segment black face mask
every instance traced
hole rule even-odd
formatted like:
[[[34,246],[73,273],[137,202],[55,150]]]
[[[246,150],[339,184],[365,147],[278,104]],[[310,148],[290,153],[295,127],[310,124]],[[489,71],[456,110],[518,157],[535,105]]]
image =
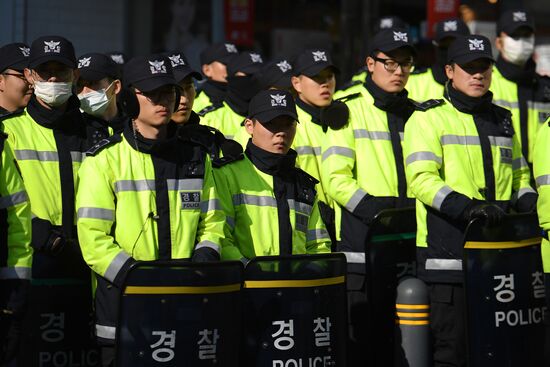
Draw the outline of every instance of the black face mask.
[[[228,93],[235,95],[246,101],[250,101],[257,93],[259,90],[255,76],[230,76],[226,78],[228,82],[227,87]]]

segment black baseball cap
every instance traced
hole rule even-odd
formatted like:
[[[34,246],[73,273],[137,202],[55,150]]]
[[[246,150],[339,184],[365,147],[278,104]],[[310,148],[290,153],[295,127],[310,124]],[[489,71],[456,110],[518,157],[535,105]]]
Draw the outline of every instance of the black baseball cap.
[[[435,42],[441,42],[445,38],[451,37],[454,38],[459,35],[466,36],[470,35],[470,31],[468,27],[465,22],[458,18],[451,18],[441,21],[436,24],[435,37]]]
[[[0,49],[0,73],[7,69],[11,69],[22,72],[28,65],[30,50],[29,46],[23,43],[13,43],[2,46]]]
[[[45,36],[35,39],[32,43],[30,49],[29,68],[34,68],[41,64],[51,61],[57,61],[73,69],[76,69],[76,58],[73,44],[68,40],[63,37],[53,35],[55,36]]]
[[[460,65],[479,59],[488,59],[494,63],[491,44],[488,38],[480,35],[470,35],[468,36],[457,36],[454,42],[449,46],[447,58],[447,64],[455,63]]]
[[[521,27],[525,27],[529,29],[534,32],[535,28],[534,20],[531,14],[524,10],[519,9],[504,12],[500,17],[497,23],[497,37],[502,31],[509,35],[514,33],[517,29]]]
[[[170,60],[173,71],[174,77],[178,83],[187,77],[190,76],[198,80],[202,80],[202,75],[191,68],[187,59],[183,53],[176,51],[166,52],[163,54]]]
[[[323,70],[330,67],[338,74],[339,70],[333,63],[330,53],[323,49],[307,49],[297,56],[294,62],[294,75],[304,75],[308,77],[313,77],[319,74]]]
[[[371,41],[370,54],[373,55],[375,51],[380,51],[386,53],[395,50],[399,48],[409,48],[413,54],[416,54],[416,51],[413,45],[410,33],[406,29],[400,28],[394,28],[382,30],[375,35]]]
[[[89,53],[83,55],[78,58],[78,67],[80,74],[80,78],[89,81],[97,81],[106,78],[120,79],[119,67],[109,56],[99,53]]]
[[[261,89],[268,89],[274,87],[279,89],[283,89],[291,87],[292,66],[287,59],[281,59],[265,64],[259,72],[258,79]]]
[[[280,116],[288,116],[297,121],[297,115],[295,103],[292,95],[290,92],[282,90],[264,90],[255,95],[249,103],[248,118],[258,120],[262,123],[266,123]]]
[[[200,58],[201,64],[209,64],[215,61],[217,61],[227,65],[231,58],[238,54],[238,49],[234,44],[225,42],[226,43],[217,43],[210,46],[204,49],[200,54]]]
[[[258,53],[252,52],[243,52],[231,58],[227,66],[227,70],[228,76],[233,76],[238,72],[242,72],[248,75],[253,75],[259,72],[263,64],[263,60],[262,56]]]
[[[125,53],[118,51],[111,51],[106,53],[113,61],[119,65],[124,65],[127,59],[127,57]]]
[[[403,29],[407,29],[409,28],[407,24],[400,17],[391,15],[389,16],[385,16],[381,17],[376,25],[375,30],[375,32],[378,32],[384,29],[398,28]]]
[[[133,86],[144,92],[148,92],[166,85],[178,85],[174,77],[170,60],[166,57],[162,55],[151,55],[146,57],[136,57],[127,62],[124,67],[124,79],[126,86]]]

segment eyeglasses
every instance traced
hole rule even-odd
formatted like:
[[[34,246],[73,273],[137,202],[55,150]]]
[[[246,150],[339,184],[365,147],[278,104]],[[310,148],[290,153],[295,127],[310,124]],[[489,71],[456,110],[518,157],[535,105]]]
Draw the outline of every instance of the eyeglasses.
[[[403,73],[404,72],[411,72],[414,68],[414,64],[412,60],[407,61],[399,62],[393,59],[387,59],[376,57],[372,57],[375,61],[383,63],[385,70],[392,73],[396,71],[398,67],[401,67]]]
[[[176,91],[174,87],[169,89],[165,89],[155,90],[148,92],[135,91],[136,95],[141,95],[154,104],[158,104],[162,101],[171,101],[175,100],[176,96]]]
[[[2,75],[6,75],[13,76],[17,78],[18,78],[23,81],[27,84],[28,84],[28,82],[26,78],[23,74],[19,74],[6,72],[4,73],[2,73]]]

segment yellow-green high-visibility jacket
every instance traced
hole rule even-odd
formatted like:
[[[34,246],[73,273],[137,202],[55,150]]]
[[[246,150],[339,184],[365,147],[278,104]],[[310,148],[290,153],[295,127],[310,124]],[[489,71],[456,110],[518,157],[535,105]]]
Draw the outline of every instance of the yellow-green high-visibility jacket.
[[[533,172],[539,196],[537,202],[537,210],[540,226],[546,233],[550,233],[550,143],[550,118],[540,130],[536,139],[533,155]],[[548,239],[544,238],[541,246],[543,263],[545,273],[550,273],[550,243]]]
[[[431,68],[423,70],[415,73],[416,72],[411,73],[407,82],[406,88],[409,93],[408,97],[416,101],[420,101],[420,102],[432,99],[443,98],[444,85],[438,83],[435,79]]]
[[[522,86],[521,88],[517,83],[506,78],[498,68],[499,62],[493,69],[491,85],[490,89],[493,93],[493,100],[495,104],[508,109],[512,112],[512,118],[514,129],[518,137],[518,141],[522,144],[522,151],[528,162],[532,164],[533,158],[533,151],[537,133],[539,129],[544,123],[550,111],[550,103],[537,102],[535,97],[536,91],[536,87]],[[522,115],[521,113],[522,105],[525,110],[525,124],[521,119]]]
[[[199,113],[206,108],[212,105],[213,104],[208,95],[203,91],[198,91],[193,103],[193,108],[192,108],[194,112]]]
[[[8,279],[22,279],[31,280],[32,250],[30,246],[31,238],[31,212],[29,200],[23,182],[15,164],[15,161],[4,134],[0,133],[0,147],[1,161],[0,170],[0,250],[3,255],[0,258],[0,281]],[[0,304],[0,307],[6,306]]]
[[[336,91],[333,97],[334,100],[340,99],[353,94],[360,93],[364,88],[363,84],[364,80],[363,78],[363,81],[355,81],[346,85],[341,89]]]
[[[277,201],[274,191],[274,177],[259,170],[245,154],[243,159],[228,164],[213,170],[219,192],[220,200],[227,216],[225,229],[226,233],[222,248],[222,258],[228,260],[246,260],[258,256],[279,255],[281,230],[279,224],[279,210]],[[287,193],[287,200],[289,211],[289,219],[292,230],[292,254],[321,253],[330,251],[330,237],[321,219],[314,187],[315,180],[296,167],[295,172],[295,193]]]
[[[518,198],[527,193],[535,193],[530,186],[530,172],[526,161],[521,154],[520,145],[512,130],[509,111],[494,105],[492,121],[476,122],[473,115],[461,112],[448,102],[423,112],[419,111],[413,113],[405,128],[404,150],[407,178],[410,189],[417,199],[416,211],[417,223],[417,252],[418,274],[422,279],[433,282],[462,282],[462,258],[463,236],[466,225],[459,218],[472,199],[487,200],[507,210],[513,198]]]
[[[201,117],[201,124],[216,128],[224,134],[226,138],[231,139],[234,137],[241,128],[245,117],[240,115],[236,112],[225,102],[221,103],[223,104],[213,105],[202,110],[199,114]]]

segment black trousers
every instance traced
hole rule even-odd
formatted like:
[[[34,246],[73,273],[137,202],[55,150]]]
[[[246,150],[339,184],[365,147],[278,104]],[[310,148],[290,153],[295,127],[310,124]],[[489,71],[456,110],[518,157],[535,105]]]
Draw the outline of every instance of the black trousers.
[[[458,284],[441,284],[434,283],[429,284],[430,302],[430,323],[433,339],[433,367],[465,367],[467,359],[466,314],[465,298],[463,286]]]

